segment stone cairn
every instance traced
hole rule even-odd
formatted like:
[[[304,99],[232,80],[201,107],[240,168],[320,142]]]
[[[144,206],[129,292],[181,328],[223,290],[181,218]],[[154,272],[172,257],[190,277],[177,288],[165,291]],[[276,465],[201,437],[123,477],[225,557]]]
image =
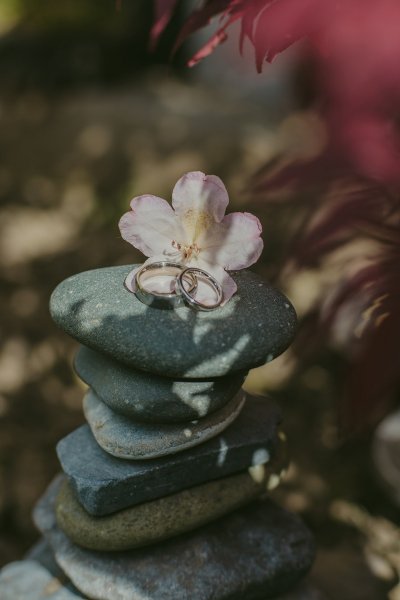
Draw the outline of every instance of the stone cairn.
[[[285,463],[285,446],[279,409],[267,398],[248,397],[241,387],[248,370],[273,359],[290,344],[297,324],[293,307],[283,295],[249,270],[234,274],[239,291],[225,306],[204,314],[185,307],[172,310],[160,310],[146,306],[122,286],[132,266],[105,268],[78,274],[61,283],[51,297],[51,314],[58,325],[82,344],[75,361],[75,370],[89,387],[82,404],[87,423],[61,440],[56,448],[63,472],[54,480],[34,510],[34,520],[44,537],[25,560],[5,566],[0,576],[0,599],[5,600],[71,600],[79,598],[106,600],[200,600],[288,598],[316,598],[304,589],[283,596],[304,577],[313,562],[314,546],[310,534],[298,518],[273,504],[266,492],[277,484]]]

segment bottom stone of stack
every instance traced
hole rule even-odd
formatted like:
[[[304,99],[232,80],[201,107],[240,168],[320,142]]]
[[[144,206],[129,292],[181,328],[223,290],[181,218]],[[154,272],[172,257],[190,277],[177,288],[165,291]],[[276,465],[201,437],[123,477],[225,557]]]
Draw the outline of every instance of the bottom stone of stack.
[[[57,525],[54,507],[56,490],[50,488],[35,510],[35,521],[53,550],[56,561],[73,585],[86,597],[96,600],[175,600],[262,600],[275,597],[288,591],[307,573],[314,559],[314,545],[311,535],[298,518],[276,506],[269,500],[257,501],[191,533],[182,535],[159,544],[125,552],[97,552],[84,549],[74,544]]]
[[[35,560],[29,559],[7,564],[0,573],[0,599],[6,600],[89,600],[88,596],[83,596],[72,584],[58,568],[53,558],[54,569]],[[290,592],[283,595],[275,596],[273,600],[323,600],[321,594],[311,585],[307,582],[302,582]],[[50,549],[45,548],[45,552],[52,558]],[[266,600],[266,595],[261,600]],[[244,596],[242,600],[248,600]]]

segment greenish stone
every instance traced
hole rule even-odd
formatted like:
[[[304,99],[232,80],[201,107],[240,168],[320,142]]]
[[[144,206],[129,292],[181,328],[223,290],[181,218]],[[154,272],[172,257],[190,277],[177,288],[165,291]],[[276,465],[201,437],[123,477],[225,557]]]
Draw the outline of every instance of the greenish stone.
[[[210,482],[146,503],[129,508],[105,517],[94,517],[88,514],[79,503],[68,482],[64,481],[56,501],[56,515],[58,524],[73,542],[85,548],[102,551],[115,551],[136,548],[161,541],[191,530],[214,520],[254,499],[266,490],[267,471],[264,470],[262,477],[256,482],[249,473],[242,473],[226,478]]]
[[[141,421],[160,423],[184,422],[207,416],[225,405],[239,390],[244,381],[245,375],[240,372],[212,380],[174,380],[128,367],[121,363],[105,355],[82,346],[76,356],[74,365],[77,373],[112,410],[131,418]]]
[[[247,270],[232,273],[239,290],[226,305],[209,312],[199,312],[186,307],[170,310],[155,309],[142,303],[124,287],[124,279],[135,265],[99,269],[77,274],[62,282],[52,294],[50,305],[51,314],[56,323],[69,334],[83,344],[108,355],[132,367],[170,377],[194,379],[220,377],[236,371],[246,371],[271,360],[284,351],[292,341],[296,328],[296,315],[293,307],[284,295],[259,276]]]
[[[98,444],[108,453],[119,458],[138,460],[156,458],[176,453],[198,445],[216,436],[230,425],[239,414],[245,403],[246,395],[242,390],[220,410],[200,420],[186,423],[170,424],[159,424],[139,423],[113,412],[93,391],[89,390],[84,399],[83,406],[86,419]]]

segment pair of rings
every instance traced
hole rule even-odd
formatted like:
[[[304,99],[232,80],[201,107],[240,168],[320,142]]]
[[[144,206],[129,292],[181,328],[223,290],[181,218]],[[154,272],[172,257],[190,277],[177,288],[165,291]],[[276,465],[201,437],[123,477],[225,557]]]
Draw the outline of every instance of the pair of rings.
[[[185,305],[197,310],[210,311],[220,306],[223,300],[223,292],[221,284],[210,274],[202,269],[193,267],[186,267],[182,264],[168,261],[158,261],[144,266],[136,272],[135,278],[136,288],[135,294],[140,301],[155,308],[175,308]],[[172,278],[173,291],[162,292],[153,290],[148,286],[144,285],[150,280],[160,276],[164,276]],[[198,289],[199,281],[203,282],[212,289],[215,296],[215,303],[209,304],[200,301],[194,296]]]

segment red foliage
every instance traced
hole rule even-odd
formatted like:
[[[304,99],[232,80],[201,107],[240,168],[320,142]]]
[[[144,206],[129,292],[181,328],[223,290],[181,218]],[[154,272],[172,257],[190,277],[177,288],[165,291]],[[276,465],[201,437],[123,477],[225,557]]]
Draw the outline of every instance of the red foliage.
[[[302,240],[303,253],[299,254],[301,265],[315,263],[315,255],[321,260],[344,242],[353,239],[354,235],[369,237],[378,243],[364,259],[366,264],[337,282],[330,297],[322,305],[320,312],[320,327],[328,333],[338,327],[344,313],[347,324],[347,349],[351,356],[351,368],[347,392],[342,407],[346,424],[353,429],[373,423],[387,411],[393,401],[393,390],[400,384],[400,355],[398,351],[398,341],[400,337],[400,279],[399,275],[400,255],[400,205],[398,197],[389,193],[383,188],[372,187],[361,183],[357,189],[341,194],[339,201],[333,200],[331,208],[318,223],[305,234]]]
[[[177,40],[178,47],[190,34],[209,23],[212,18],[219,16],[219,26],[211,38],[189,61],[190,66],[208,55],[226,38],[229,27],[237,20],[241,23],[240,48],[246,40],[254,47],[257,70],[299,40],[303,40],[315,69],[317,85],[317,105],[327,130],[327,145],[319,156],[307,162],[292,164],[271,175],[268,169],[259,174],[254,189],[265,194],[271,189],[291,183],[303,187],[311,181],[320,184],[317,194],[309,196],[314,201],[312,218],[294,251],[298,267],[313,265],[361,231],[381,241],[368,264],[338,284],[320,310],[322,330],[331,330],[343,311],[347,315],[349,340],[348,347],[352,350],[354,367],[351,375],[349,413],[351,423],[368,422],[368,414],[400,381],[400,360],[397,347],[400,336],[400,205],[398,192],[400,181],[400,134],[399,130],[400,102],[400,1],[396,0],[203,0],[201,7],[190,15]],[[358,183],[334,197],[326,191],[344,177]],[[158,8],[169,3],[158,1]]]
[[[341,331],[341,339],[351,363],[346,391],[340,403],[343,424],[352,431],[364,428],[374,423],[387,412],[394,400],[394,390],[400,387],[400,355],[398,351],[398,341],[400,337],[400,200],[397,190],[391,191],[385,186],[369,181],[340,176],[338,172],[327,177],[327,170],[321,170],[319,181],[314,173],[312,181],[318,190],[310,191],[309,202],[311,209],[311,217],[297,239],[290,253],[290,261],[295,271],[306,268],[324,268],[325,261],[334,252],[357,238],[373,242],[368,251],[362,256],[363,262],[349,270],[343,265],[342,275],[327,289],[317,309],[318,318],[306,321],[299,348],[302,355],[306,344],[315,344],[317,337],[323,345],[329,337],[335,337],[335,332]],[[280,183],[298,179],[301,166],[292,166],[281,173]],[[269,182],[264,171],[262,187],[266,188]]]
[[[246,38],[254,46],[257,67],[260,71],[265,61],[271,62],[274,57],[299,40],[305,39],[315,64],[319,83],[319,102],[328,125],[331,146],[339,152],[359,174],[383,181],[398,182],[400,178],[400,137],[397,129],[398,107],[400,103],[400,79],[398,72],[400,57],[400,36],[397,31],[400,20],[400,2],[396,0],[315,0],[206,0],[199,9],[192,12],[183,27],[176,43],[176,48],[192,33],[208,24],[213,17],[219,16],[220,26],[204,46],[191,57],[188,64],[192,66],[208,55],[226,39],[229,27],[236,21],[241,21],[241,48]],[[167,23],[176,2],[169,0],[156,0],[157,19],[153,31],[153,39],[158,37]]]
[[[173,14],[175,8],[177,4],[178,0],[155,0],[155,7],[154,22],[150,34],[150,45],[153,50],[160,36],[165,29],[169,22]]]

